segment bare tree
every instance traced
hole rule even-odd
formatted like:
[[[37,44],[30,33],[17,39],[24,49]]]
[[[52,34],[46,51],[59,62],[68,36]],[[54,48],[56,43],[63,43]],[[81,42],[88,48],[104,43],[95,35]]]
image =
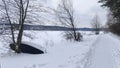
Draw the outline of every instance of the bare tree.
[[[56,14],[58,18],[60,23],[64,26],[72,29],[73,30],[65,32],[65,35],[66,39],[74,39],[76,41],[80,41],[82,36],[81,35],[81,34],[76,31],[75,18],[74,17],[73,4],[72,0],[60,0],[60,4],[58,5],[58,9]]]
[[[3,4],[2,6],[1,4],[2,9],[5,9],[1,11],[5,12],[4,13],[6,17],[6,21],[8,21],[10,25],[11,32],[12,38],[13,43],[15,47],[15,51],[16,53],[20,53],[21,52],[20,47],[22,39],[23,32],[24,26],[25,21],[26,17],[29,4],[29,0],[2,0]],[[19,25],[18,26],[18,30],[17,41],[15,41],[14,27],[14,23],[18,23]],[[15,15],[17,16],[12,16]]]
[[[95,34],[99,34],[101,27],[101,25],[100,20],[98,15],[96,14],[93,19],[91,25],[94,29],[95,33]]]
[[[49,7],[45,7],[41,4],[43,3],[40,3],[40,0],[1,0],[2,2],[0,6],[0,14],[2,14],[1,18],[2,16],[5,20],[7,22],[10,24],[10,30],[12,38],[12,42],[14,46],[11,48],[14,49],[16,53],[20,53],[21,52],[20,48],[21,40],[22,42],[22,37],[24,34],[23,35],[24,28],[24,24],[27,23],[31,24],[35,23],[39,24],[37,23],[41,24],[39,23],[44,23],[44,20],[47,20],[48,21],[46,17],[48,13],[49,14],[52,10],[51,11]],[[15,29],[15,24],[18,24],[17,29],[19,29],[15,31],[16,27]]]

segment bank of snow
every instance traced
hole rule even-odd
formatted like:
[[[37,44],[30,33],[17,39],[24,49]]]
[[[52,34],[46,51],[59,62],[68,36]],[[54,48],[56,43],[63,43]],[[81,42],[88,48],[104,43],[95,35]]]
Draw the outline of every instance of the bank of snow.
[[[31,34],[32,39],[30,39],[26,37],[23,38],[23,41],[28,42],[34,43],[41,46],[46,49],[46,53],[44,54],[37,55],[23,54],[17,55],[19,54],[14,54],[10,56],[11,55],[6,55],[2,56],[0,61],[1,63],[1,68],[82,68],[85,62],[84,63],[85,59],[84,61],[87,51],[88,52],[90,48],[97,38],[97,36],[95,35],[86,35],[84,36],[84,40],[82,42],[68,41],[64,40],[62,37],[61,32],[53,32],[49,31],[43,32],[37,32],[33,31]],[[1,50],[0,49],[1,53],[3,51],[3,54],[4,52],[5,51]],[[0,41],[1,45],[5,45],[1,42]],[[1,47],[2,49],[5,47]],[[29,33],[31,32],[26,32]]]

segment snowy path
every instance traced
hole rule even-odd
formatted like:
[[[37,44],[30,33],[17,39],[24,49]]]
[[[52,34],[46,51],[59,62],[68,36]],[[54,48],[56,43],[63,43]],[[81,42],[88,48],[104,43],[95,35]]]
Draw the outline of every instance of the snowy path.
[[[92,50],[88,53],[90,53],[88,59],[87,57],[87,62],[84,68],[120,68],[116,66],[118,65],[117,64],[115,58],[115,52],[117,52],[117,48],[120,47],[119,40],[116,39],[109,35],[100,35],[94,44]]]

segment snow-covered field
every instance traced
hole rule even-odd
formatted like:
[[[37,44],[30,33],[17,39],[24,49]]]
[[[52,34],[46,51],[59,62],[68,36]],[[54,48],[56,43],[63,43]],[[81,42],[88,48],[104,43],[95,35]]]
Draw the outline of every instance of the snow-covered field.
[[[41,46],[45,49],[46,53],[44,54],[37,55],[23,54],[13,54],[5,55],[9,53],[4,44],[3,41],[0,40],[0,50],[1,56],[0,60],[1,68],[120,68],[120,40],[116,38],[117,37],[111,34],[105,34],[95,35],[88,33],[83,33],[84,37],[82,42],[68,41],[64,40],[62,36],[61,32],[53,31],[40,32],[32,31],[31,34],[31,39],[24,37],[23,40],[25,42],[29,42],[34,43]],[[30,33],[29,31],[28,33]]]

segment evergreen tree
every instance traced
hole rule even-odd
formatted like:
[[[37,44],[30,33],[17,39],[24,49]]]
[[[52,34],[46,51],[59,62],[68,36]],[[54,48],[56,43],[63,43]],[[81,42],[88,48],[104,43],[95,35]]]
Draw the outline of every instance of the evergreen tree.
[[[102,6],[104,6],[108,8],[109,8],[110,11],[112,16],[113,16],[113,18],[114,22],[108,25],[110,26],[108,27],[110,31],[118,35],[120,35],[120,0],[101,0],[98,2],[103,3]]]
[[[116,18],[120,23],[120,0],[100,0],[99,2],[104,4],[102,6],[108,7],[112,13],[114,18]]]

